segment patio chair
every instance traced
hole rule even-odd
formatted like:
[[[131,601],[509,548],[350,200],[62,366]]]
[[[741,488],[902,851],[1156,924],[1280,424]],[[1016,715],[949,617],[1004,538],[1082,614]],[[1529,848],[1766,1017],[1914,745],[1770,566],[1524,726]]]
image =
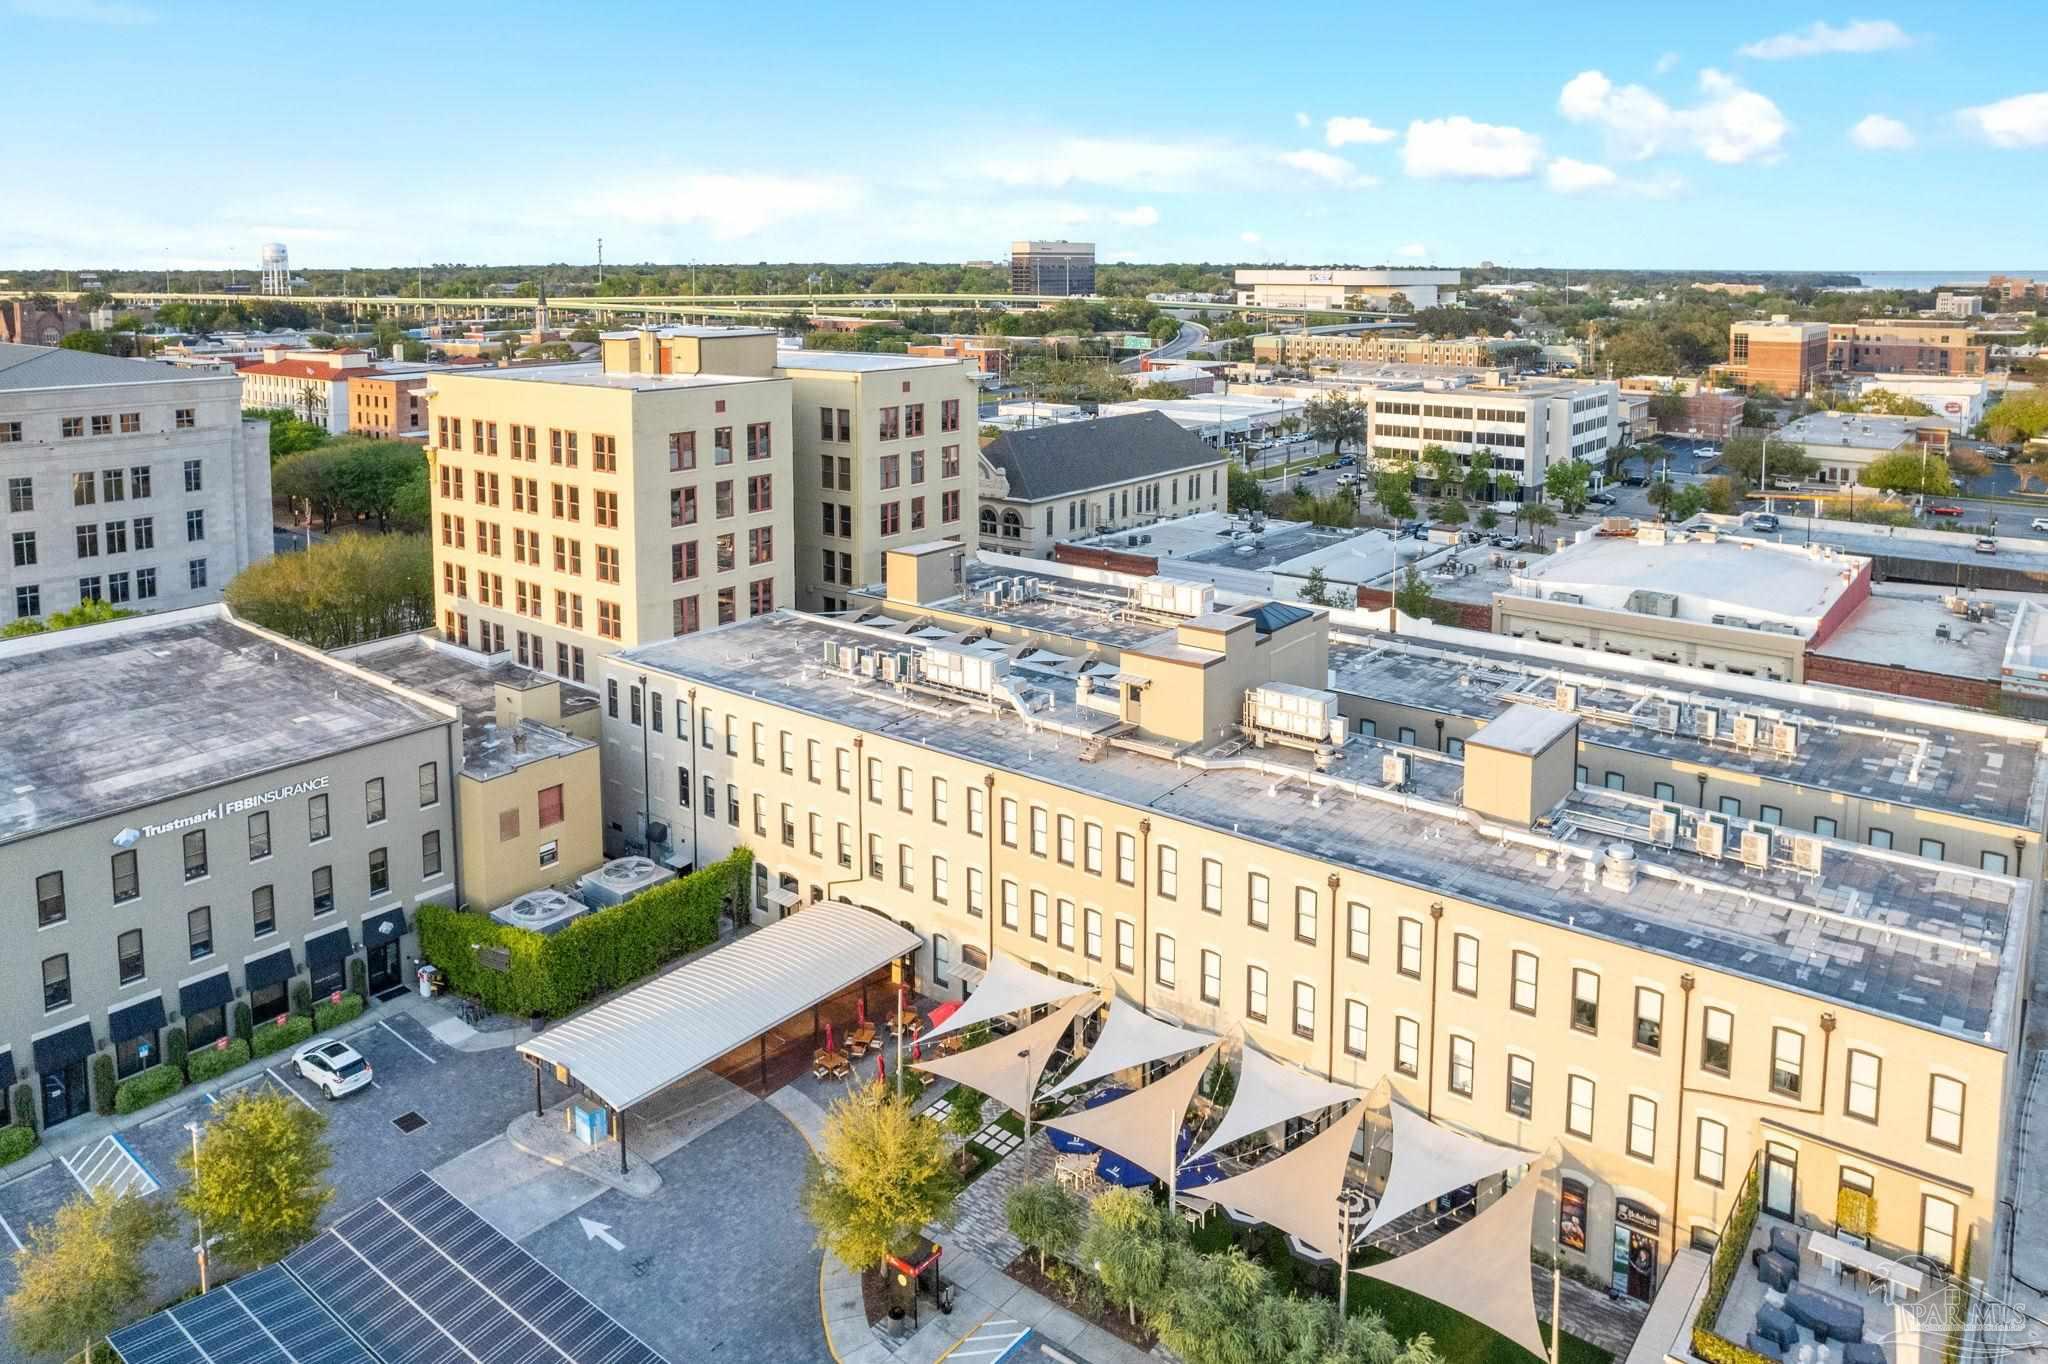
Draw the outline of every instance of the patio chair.
[[[829,1073],[828,1068],[821,1062],[814,1062],[812,1073],[815,1079],[822,1081],[828,1077]]]
[[[1790,1228],[1781,1226],[1772,1226],[1769,1230],[1769,1246],[1771,1251],[1780,1255],[1792,1262],[1795,1267],[1801,1263],[1801,1248],[1797,1233]]]

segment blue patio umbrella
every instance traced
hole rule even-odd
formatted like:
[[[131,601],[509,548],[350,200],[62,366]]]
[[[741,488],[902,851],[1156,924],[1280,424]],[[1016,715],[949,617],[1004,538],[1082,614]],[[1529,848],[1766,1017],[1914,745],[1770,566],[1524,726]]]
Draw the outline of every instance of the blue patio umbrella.
[[[1183,1190],[1195,1189],[1225,1179],[1226,1175],[1213,1154],[1204,1156],[1182,1168],[1177,1176],[1177,1187]]]
[[[1156,1182],[1157,1177],[1127,1158],[1105,1149],[1097,1160],[1097,1174],[1107,1182],[1124,1187],[1138,1187]],[[1183,1128],[1178,1137],[1176,1159],[1184,1158],[1192,1142],[1192,1134]]]
[[[1089,1154],[1098,1152],[1101,1148],[1094,1143],[1062,1131],[1055,1125],[1047,1125],[1048,1138],[1054,1150],[1065,1153],[1078,1154]],[[1130,1092],[1127,1088],[1119,1086],[1107,1086],[1084,1101],[1083,1108],[1093,1108],[1122,1097]]]

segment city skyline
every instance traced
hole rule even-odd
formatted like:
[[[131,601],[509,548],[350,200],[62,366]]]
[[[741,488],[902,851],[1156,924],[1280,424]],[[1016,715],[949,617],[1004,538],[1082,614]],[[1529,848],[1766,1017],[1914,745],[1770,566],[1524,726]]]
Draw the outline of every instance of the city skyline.
[[[1361,56],[1298,60],[1292,39],[1246,44],[1228,36],[1236,14],[1154,10],[1141,43],[1097,42],[1091,10],[1041,9],[1046,45],[996,44],[971,15],[935,10],[808,14],[800,43],[746,15],[627,8],[590,16],[512,5],[494,38],[439,13],[404,15],[406,70],[473,72],[454,90],[427,96],[309,83],[306,61],[252,62],[230,55],[252,32],[240,16],[125,0],[6,0],[0,18],[31,106],[63,105],[85,50],[104,86],[70,108],[65,136],[11,149],[7,179],[44,188],[0,224],[0,268],[253,268],[263,241],[286,241],[298,268],[590,259],[599,235],[616,262],[996,259],[1014,236],[1094,239],[1104,262],[1181,260],[1809,270],[2025,269],[2039,244],[2018,215],[1999,217],[2001,189],[2038,176],[2048,145],[2048,92],[1986,57],[2039,47],[2048,18],[1977,4],[1934,15],[1773,10],[1760,4],[1659,17],[1650,25],[1614,5],[1540,14],[1406,15],[1389,45],[1351,8],[1315,5],[1290,19],[1290,34],[1357,35]],[[263,41],[281,53],[318,50],[325,15],[277,11],[263,22]],[[610,83],[583,82],[577,49],[673,54]],[[1971,244],[1960,246],[1929,193],[1975,199]],[[164,73],[188,91],[173,106]]]

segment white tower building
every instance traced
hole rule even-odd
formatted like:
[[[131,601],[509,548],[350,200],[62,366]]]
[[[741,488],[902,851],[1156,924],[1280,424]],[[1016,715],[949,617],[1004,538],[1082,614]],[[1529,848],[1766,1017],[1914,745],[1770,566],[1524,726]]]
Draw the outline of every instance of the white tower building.
[[[262,294],[280,296],[288,294],[290,289],[290,272],[287,250],[284,244],[276,242],[264,244],[261,251],[261,281],[260,290]]]

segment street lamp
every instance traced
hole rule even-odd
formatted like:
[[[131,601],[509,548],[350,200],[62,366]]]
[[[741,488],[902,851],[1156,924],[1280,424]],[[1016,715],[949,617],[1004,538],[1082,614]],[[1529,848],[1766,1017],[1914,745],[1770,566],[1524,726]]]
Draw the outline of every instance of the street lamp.
[[[195,1214],[195,1222],[197,1226],[197,1243],[195,1247],[202,1296],[208,1292],[208,1261],[207,1240],[202,1218]],[[191,1138],[193,1166],[193,1178],[197,1179],[199,1172],[199,1125],[195,1122],[187,1122],[186,1127]]]

